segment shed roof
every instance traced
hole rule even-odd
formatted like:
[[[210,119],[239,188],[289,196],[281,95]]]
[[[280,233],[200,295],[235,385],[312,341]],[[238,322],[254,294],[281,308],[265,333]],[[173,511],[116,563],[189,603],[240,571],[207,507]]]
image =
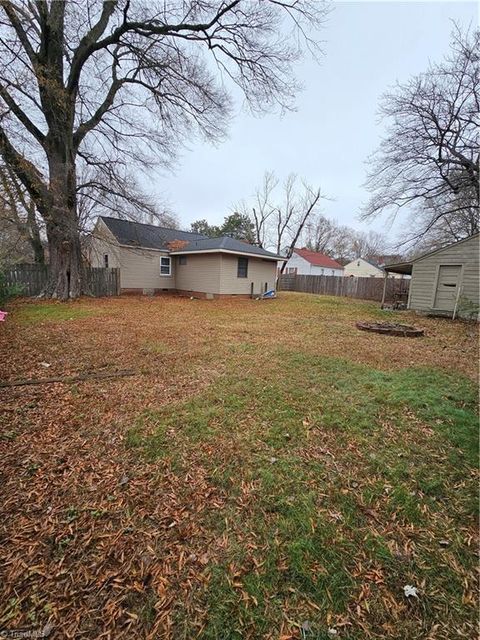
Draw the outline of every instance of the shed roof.
[[[322,253],[313,251],[306,248],[299,249],[294,249],[294,253],[300,256],[311,264],[317,266],[335,269],[343,270],[343,266],[333,259],[326,255]]]

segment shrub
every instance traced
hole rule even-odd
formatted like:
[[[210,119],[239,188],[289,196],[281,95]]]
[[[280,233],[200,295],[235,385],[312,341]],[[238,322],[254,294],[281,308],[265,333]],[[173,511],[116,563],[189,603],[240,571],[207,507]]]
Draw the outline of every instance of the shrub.
[[[478,319],[480,310],[480,305],[474,302],[465,296],[461,295],[458,300],[457,313],[458,316],[469,320],[474,320]]]

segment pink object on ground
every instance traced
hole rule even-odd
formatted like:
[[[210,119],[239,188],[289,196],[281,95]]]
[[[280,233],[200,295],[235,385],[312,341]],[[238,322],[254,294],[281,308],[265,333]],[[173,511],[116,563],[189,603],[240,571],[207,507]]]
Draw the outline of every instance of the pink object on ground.
[[[6,317],[8,314],[7,312],[1,311],[0,312],[0,321],[5,321]]]

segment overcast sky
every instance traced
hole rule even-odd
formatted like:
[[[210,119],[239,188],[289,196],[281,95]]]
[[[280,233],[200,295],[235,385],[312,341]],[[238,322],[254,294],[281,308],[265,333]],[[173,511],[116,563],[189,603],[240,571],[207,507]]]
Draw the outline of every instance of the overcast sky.
[[[242,111],[240,103],[230,127],[228,139],[217,148],[204,143],[193,144],[183,155],[174,175],[157,174],[151,190],[164,195],[184,226],[199,218],[205,218],[211,223],[221,222],[237,202],[252,195],[266,170],[273,170],[281,180],[293,171],[315,186],[320,185],[324,193],[336,199],[324,204],[324,213],[342,223],[363,229],[388,230],[385,219],[377,220],[368,227],[358,220],[359,209],[368,196],[362,185],[365,179],[365,160],[376,147],[382,134],[383,125],[378,121],[377,109],[380,95],[397,80],[403,81],[427,68],[429,60],[440,60],[448,51],[452,20],[466,26],[478,24],[478,4],[473,2],[343,2],[337,1],[320,36],[325,42],[325,56],[320,65],[307,58],[297,66],[297,75],[305,89],[297,97],[297,111],[284,115],[268,114],[258,119]],[[398,222],[388,234],[394,237]]]

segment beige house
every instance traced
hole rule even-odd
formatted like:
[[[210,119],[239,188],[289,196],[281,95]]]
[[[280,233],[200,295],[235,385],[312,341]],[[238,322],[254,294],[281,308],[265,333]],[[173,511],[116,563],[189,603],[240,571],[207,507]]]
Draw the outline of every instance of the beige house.
[[[344,273],[343,275],[348,277],[352,276],[357,277],[372,277],[383,278],[384,274],[383,270],[379,267],[373,264],[362,258],[357,258],[344,266]]]
[[[408,308],[421,312],[437,315],[472,317],[478,317],[479,311],[479,291],[480,285],[479,262],[479,233],[473,236],[442,248],[423,255],[410,262],[386,265],[384,270],[388,273],[408,274],[412,276],[410,285],[408,301]]]
[[[366,277],[383,278],[385,274],[383,266],[377,265],[362,258],[357,258],[344,266],[344,270],[343,275],[347,277]],[[397,274],[391,273],[390,276],[400,279],[405,278],[404,274]]]
[[[154,294],[165,292],[173,292],[210,298],[225,295],[258,295],[275,288],[277,261],[283,258],[256,246],[229,237],[211,238],[199,234],[101,216],[97,220],[88,249],[88,257],[92,267],[116,267],[120,269],[120,293]]]

